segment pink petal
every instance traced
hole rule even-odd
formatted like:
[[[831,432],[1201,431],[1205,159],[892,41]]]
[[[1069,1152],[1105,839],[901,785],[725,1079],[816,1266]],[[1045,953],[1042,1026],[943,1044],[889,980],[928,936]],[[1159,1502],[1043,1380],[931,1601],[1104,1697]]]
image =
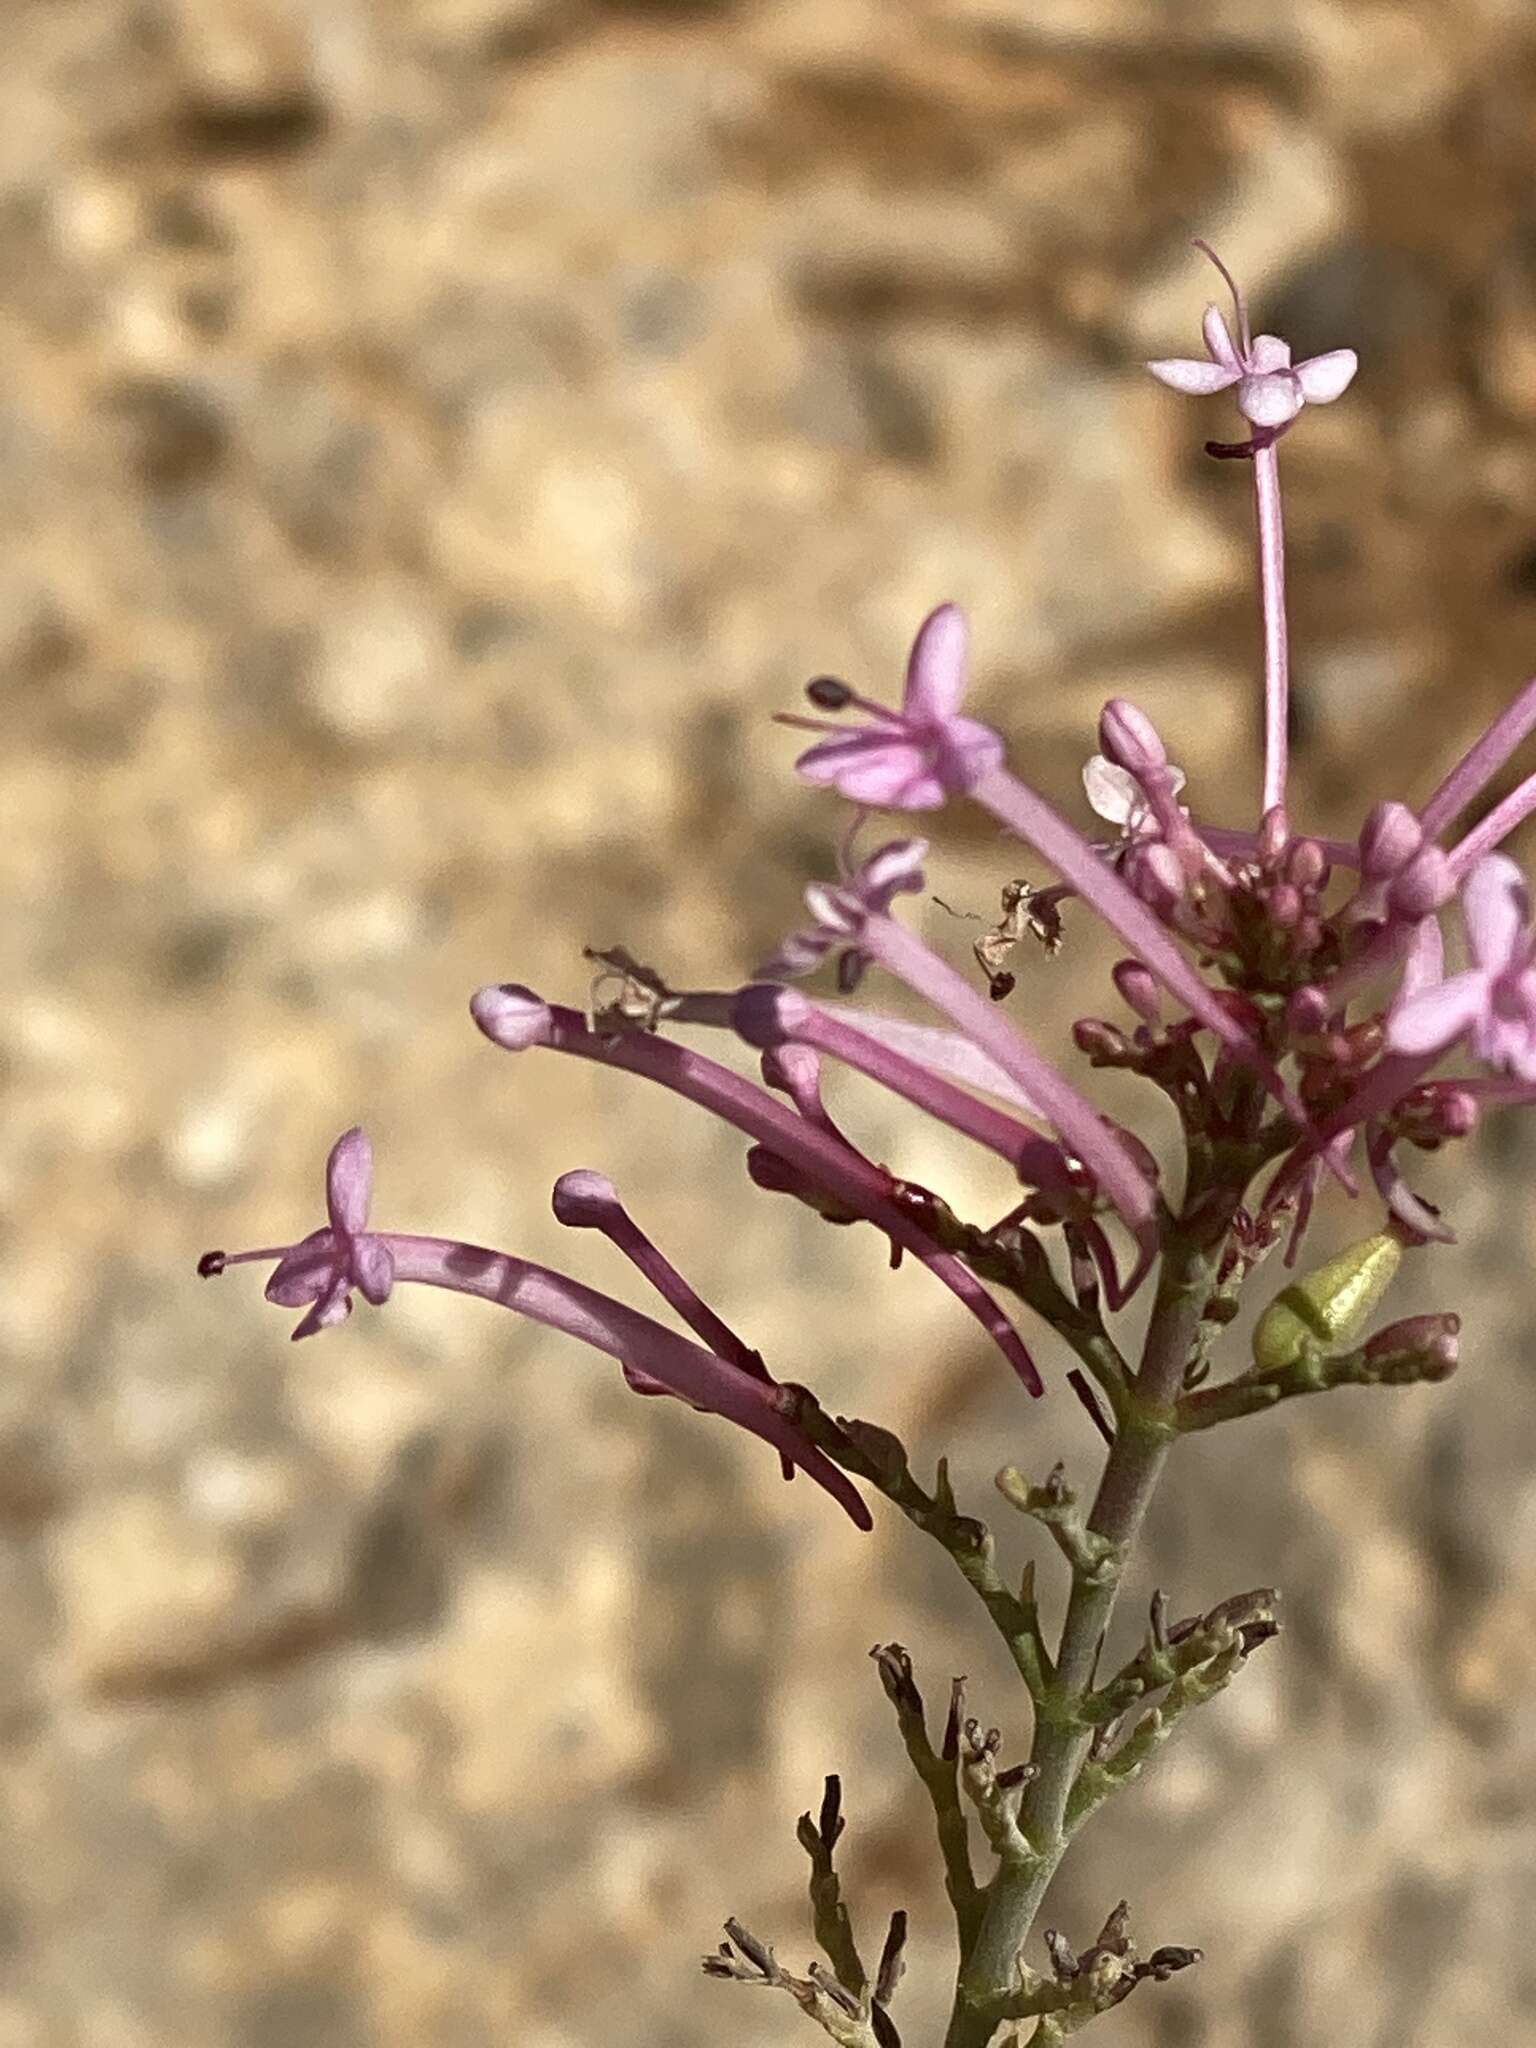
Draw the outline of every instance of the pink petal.
[[[298,1341],[345,1321],[351,1312],[351,1299],[344,1280],[339,1280],[331,1290],[317,1300],[291,1333],[292,1340]]]
[[[1214,364],[1232,372],[1233,380],[1241,373],[1242,363],[1221,310],[1214,303],[1207,306],[1202,322],[1202,330],[1208,352]]]
[[[1122,827],[1129,825],[1132,819],[1146,811],[1146,798],[1139,785],[1128,772],[1100,755],[1093,755],[1083,767],[1082,776],[1087,801],[1095,814],[1106,821]]]
[[[1478,970],[1469,970],[1417,993],[1394,1009],[1388,1019],[1387,1043],[1392,1052],[1415,1058],[1444,1050],[1465,1034],[1483,1013],[1488,999],[1488,977]]]
[[[327,1206],[332,1226],[343,1233],[356,1234],[366,1230],[371,1192],[373,1155],[370,1142],[361,1127],[353,1127],[339,1138],[333,1146],[327,1162]]]
[[[1304,396],[1295,372],[1278,370],[1269,373],[1244,376],[1239,385],[1237,405],[1244,416],[1256,426],[1271,428],[1285,425],[1300,412]]]
[[[1397,1003],[1403,1004],[1440,983],[1444,977],[1444,940],[1437,921],[1432,917],[1427,917],[1414,924],[1408,943]]]
[[[1261,334],[1254,338],[1249,354],[1249,368],[1255,373],[1266,374],[1291,368],[1292,354],[1289,344],[1279,337],[1269,334]]]
[[[1001,764],[1005,756],[1005,744],[1000,734],[978,721],[957,717],[949,720],[940,733],[935,766],[947,793],[951,795],[968,795],[975,784]]]
[[[1008,1073],[962,1033],[856,1007],[829,1003],[820,1006],[827,1014],[910,1059],[960,1084],[994,1095],[1033,1115],[1041,1114],[1036,1103]]]
[[[327,1227],[312,1233],[284,1254],[268,1279],[264,1291],[266,1300],[282,1307],[298,1307],[316,1300],[332,1282],[337,1266],[336,1240],[332,1231]]]
[[[863,866],[857,879],[859,894],[883,908],[894,894],[921,891],[924,885],[923,864],[929,849],[928,840],[914,837],[890,842],[878,849]]]
[[[364,1235],[354,1240],[349,1264],[354,1283],[372,1305],[379,1306],[387,1300],[392,1290],[394,1278],[394,1261],[388,1245],[376,1236]]]
[[[943,604],[932,612],[920,627],[913,644],[907,668],[902,707],[904,717],[915,724],[941,724],[957,711],[965,691],[968,642],[968,630],[964,615],[955,604]]]
[[[1146,362],[1145,368],[1162,383],[1187,395],[1209,395],[1230,387],[1239,381],[1240,371],[1221,364],[1194,359],[1160,359]]]
[[[1528,896],[1523,875],[1514,861],[1502,854],[1490,854],[1470,870],[1462,889],[1462,910],[1472,956],[1480,968],[1496,973],[1510,963],[1528,913]]]
[[[849,801],[878,808],[937,809],[947,799],[944,787],[932,770],[926,750],[912,741],[871,730],[817,743],[795,762],[796,772],[814,785],[833,786]]]
[[[1341,396],[1355,376],[1358,368],[1358,357],[1352,349],[1338,349],[1306,360],[1296,367],[1296,374],[1306,400],[1314,404],[1329,403]]]

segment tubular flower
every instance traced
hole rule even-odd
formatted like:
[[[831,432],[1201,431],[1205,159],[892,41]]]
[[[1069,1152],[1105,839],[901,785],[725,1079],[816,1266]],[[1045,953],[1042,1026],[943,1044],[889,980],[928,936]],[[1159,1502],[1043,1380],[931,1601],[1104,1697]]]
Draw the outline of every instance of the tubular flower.
[[[362,1128],[352,1127],[335,1142],[327,1159],[326,1178],[327,1225],[291,1246],[229,1254],[207,1253],[199,1268],[207,1278],[233,1263],[277,1261],[264,1293],[274,1305],[308,1308],[291,1335],[296,1341],[343,1322],[351,1312],[351,1293],[355,1289],[375,1306],[387,1301],[397,1275],[388,1239],[367,1232],[373,1173],[373,1148]]]
[[[361,1130],[351,1130],[333,1146],[327,1170],[328,1225],[292,1246],[232,1253],[209,1252],[199,1262],[199,1272],[209,1278],[240,1262],[276,1260],[265,1294],[278,1305],[314,1304],[293,1335],[303,1336],[345,1319],[351,1287],[381,1302],[396,1282],[411,1282],[479,1296],[579,1339],[619,1361],[632,1386],[675,1394],[699,1410],[723,1416],[765,1440],[824,1488],[862,1529],[871,1526],[868,1510],[846,1477],[792,1424],[781,1391],[760,1366],[749,1369],[738,1356],[723,1357],[599,1292],[532,1262],[460,1241],[395,1233],[364,1234],[372,1165],[371,1149]]]
[[[1209,395],[1237,386],[1236,402],[1245,419],[1259,429],[1274,431],[1288,427],[1306,403],[1327,404],[1341,396],[1356,374],[1359,359],[1351,348],[1333,350],[1292,365],[1290,345],[1277,336],[1264,333],[1250,339],[1241,325],[1236,343],[1220,308],[1210,304],[1201,323],[1207,351],[1206,359],[1171,358],[1148,362],[1147,369],[1166,386],[1189,395]]]
[[[835,787],[847,800],[874,809],[937,810],[952,796],[967,793],[1003,756],[1003,741],[993,729],[959,714],[966,683],[967,631],[964,615],[951,603],[935,609],[920,627],[910,654],[900,711],[894,711],[864,698],[828,677],[810,685],[811,700],[823,709],[856,709],[868,723],[847,727],[801,717],[781,716],[780,723],[828,734],[798,758],[795,769],[807,782]]]
[[[800,1115],[734,1071],[698,1053],[645,1033],[601,1034],[590,1030],[578,1012],[548,1003],[523,986],[504,984],[482,988],[470,1002],[477,1027],[495,1044],[515,1052],[545,1046],[645,1076],[713,1112],[776,1155],[808,1185],[821,1189],[854,1215],[872,1222],[896,1246],[911,1253],[962,1302],[989,1333],[1021,1378],[1038,1392],[1038,1373],[1017,1332],[991,1295],[959,1259],[944,1250],[906,1214],[893,1197],[891,1178],[824,1126]]]
[[[1416,987],[1399,1000],[1388,1019],[1387,1040],[1393,1051],[1410,1056],[1437,1054],[1465,1038],[1478,1058],[1523,1082],[1536,1082],[1536,939],[1529,928],[1529,896],[1523,876],[1512,859],[1493,853],[1474,866],[1462,887],[1461,902],[1472,966],[1457,974]]]

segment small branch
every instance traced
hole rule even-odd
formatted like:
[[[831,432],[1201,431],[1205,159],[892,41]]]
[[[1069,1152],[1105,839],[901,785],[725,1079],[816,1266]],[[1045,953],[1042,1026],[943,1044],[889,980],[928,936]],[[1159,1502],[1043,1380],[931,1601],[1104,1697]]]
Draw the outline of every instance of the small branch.
[[[1171,1975],[1204,1959],[1198,1947],[1164,1946],[1142,1960],[1128,1932],[1129,1908],[1122,1900],[1109,1916],[1094,1944],[1079,1957],[1059,1933],[1047,1929],[1044,1939],[1052,1961],[1054,1982],[1027,1971],[1023,1988],[997,2003],[998,2021],[1040,2017],[1043,2023],[1033,2037],[1032,2048],[1044,2041],[1056,2042],[1076,2032],[1092,2019],[1122,2003],[1142,1982],[1165,1982]]]
[[[863,1995],[867,1980],[833,1863],[833,1852],[846,1824],[841,1813],[841,1784],[837,1774],[827,1775],[819,1818],[814,1821],[808,1811],[800,1817],[796,1836],[811,1862],[809,1889],[815,1938],[841,1984],[857,1996]]]
[[[1163,1611],[1166,1604],[1160,1594],[1154,1596],[1149,1637],[1141,1652],[1112,1678],[1083,1701],[1082,1718],[1102,1728],[1125,1713],[1147,1695],[1172,1684],[1222,1654],[1236,1640],[1245,1656],[1279,1633],[1276,1591],[1263,1588],[1230,1597],[1208,1612],[1168,1626]]]
[[[1039,1773],[1028,1763],[998,1772],[994,1759],[1002,1741],[1001,1732],[996,1727],[983,1732],[975,1719],[965,1720],[960,1731],[960,1781],[977,1812],[987,1839],[1002,1866],[1015,1868],[1039,1863],[1040,1857],[1019,1826],[1019,1808],[1024,1788]]]
[[[829,1417],[808,1390],[785,1383],[779,1391],[796,1426],[843,1469],[876,1488],[917,1527],[944,1547],[988,1611],[1032,1697],[1039,1702],[1051,1682],[1051,1670],[1032,1601],[1019,1598],[1006,1587],[997,1568],[994,1541],[985,1523],[957,1512],[945,1462],[941,1460],[932,1495],[913,1478],[905,1449],[892,1433],[856,1419]]]
[[[889,2048],[889,2036],[883,2043],[865,2003],[812,1964],[810,1976],[801,1980],[780,1967],[771,1948],[752,1935],[738,1920],[725,1921],[726,1940],[715,1953],[701,1959],[705,1975],[785,1990],[814,2022],[842,2048]]]
[[[1169,1689],[1162,1703],[1145,1714],[1119,1748],[1102,1760],[1086,1760],[1068,1799],[1065,1824],[1072,1834],[1112,1793],[1135,1780],[1154,1751],[1166,1741],[1178,1719],[1192,1707],[1202,1704],[1225,1688],[1245,1660],[1246,1652],[1241,1638],[1234,1636],[1216,1657],[1179,1677]]]
[[[1272,1408],[1283,1400],[1347,1385],[1382,1386],[1439,1382],[1455,1370],[1455,1352],[1433,1342],[1396,1347],[1378,1337],[1361,1347],[1331,1357],[1318,1347],[1308,1346],[1282,1367],[1266,1370],[1256,1367],[1228,1382],[1185,1394],[1176,1407],[1177,1426],[1185,1434]],[[1454,1322],[1454,1317],[1412,1319],[1441,1326]]]
[[[884,1689],[896,1712],[898,1727],[909,1758],[933,1808],[947,1892],[954,1913],[962,1958],[968,1953],[980,1921],[984,1899],[973,1875],[968,1827],[959,1792],[959,1742],[964,1703],[964,1680],[953,1680],[950,1707],[941,1749],[935,1754],[927,1732],[923,1702],[912,1673],[911,1659],[901,1645],[892,1643],[871,1651]]]
[[[1012,1506],[1044,1525],[1070,1566],[1075,1580],[1099,1586],[1117,1578],[1124,1560],[1124,1547],[1089,1529],[1075,1492],[1066,1481],[1064,1465],[1057,1463],[1042,1486],[1033,1486],[1015,1467],[1005,1468],[997,1474],[995,1484]]]

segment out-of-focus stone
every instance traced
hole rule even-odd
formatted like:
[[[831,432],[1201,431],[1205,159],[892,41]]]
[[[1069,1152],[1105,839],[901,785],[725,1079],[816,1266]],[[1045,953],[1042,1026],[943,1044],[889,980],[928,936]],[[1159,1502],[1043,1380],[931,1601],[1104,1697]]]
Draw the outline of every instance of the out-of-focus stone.
[[[939,2037],[951,1964],[930,1826],[864,1655],[874,1634],[910,1641],[934,1712],[955,1670],[1018,1755],[1025,1720],[1007,1666],[916,1534],[885,1519],[869,1540],[719,1421],[629,1394],[612,1364],[483,1304],[416,1289],[300,1347],[251,1266],[198,1282],[196,1255],[318,1228],[326,1146],[359,1119],[378,1146],[377,1220],[501,1243],[645,1302],[637,1277],[548,1212],[553,1177],[592,1163],[773,1368],[903,1432],[979,1506],[1003,1457],[1087,1473],[1097,1446],[1043,1342],[1051,1395],[1030,1404],[927,1274],[747,1183],[742,1138],[630,1076],[490,1048],[466,1016],[470,991],[503,975],[585,1002],[583,943],[626,943],[689,987],[726,984],[769,950],[834,857],[841,807],[795,783],[773,713],[828,669],[890,699],[917,619],[946,596],[974,613],[974,707],[1072,816],[1103,697],[1142,702],[1187,770],[1198,812],[1240,823],[1259,717],[1247,475],[1198,451],[1237,416],[1156,390],[1139,359],[1194,349],[1213,279],[1184,241],[1206,235],[1298,345],[1360,349],[1357,388],[1286,441],[1299,819],[1351,831],[1373,797],[1421,790],[1529,671],[1536,537],[1519,193],[1536,179],[1528,100],[1536,30],[1517,0],[1429,7],[877,0],[403,0],[387,8],[282,0],[14,0],[0,100],[0,652],[7,714],[0,770],[0,1711],[0,2048],[506,2048],[770,2048],[797,2018],[695,1974],[727,1910],[802,1957],[805,1869],[790,1827],[835,1767],[848,1785],[844,1868],[861,1930],[913,1909],[903,2038]],[[1531,1754],[1519,1571],[1536,1456],[1510,1198],[1533,1162],[1497,1125],[1482,1159],[1423,1162],[1463,1241],[1433,1256],[1430,1308],[1467,1304],[1465,1385],[1310,1404],[1184,1451],[1136,1579],[1191,1613],[1243,1584],[1283,1584],[1289,1632],[1082,1843],[1051,1913],[1079,1946],[1121,1893],[1160,1902],[1149,1940],[1199,1939],[1223,1975],[1141,1992],[1112,2022],[1125,2042],[1517,2038],[1530,2021],[1519,1885]],[[1008,1174],[844,1076],[831,1101],[866,1150],[985,1218],[1009,1206]],[[1025,854],[964,808],[934,820],[933,893],[908,914],[957,960]],[[1102,1007],[1108,942],[1073,915],[1064,955],[1024,966],[1015,1011],[1080,1080],[1065,1021]]]

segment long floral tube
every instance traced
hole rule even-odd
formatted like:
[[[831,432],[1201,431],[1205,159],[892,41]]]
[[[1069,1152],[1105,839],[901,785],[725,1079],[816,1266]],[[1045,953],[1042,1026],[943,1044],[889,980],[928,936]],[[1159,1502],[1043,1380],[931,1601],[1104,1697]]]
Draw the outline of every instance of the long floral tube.
[[[478,1296],[571,1336],[639,1370],[705,1411],[720,1414],[765,1440],[832,1495],[860,1528],[872,1527],[869,1511],[843,1473],[798,1431],[779,1407],[776,1389],[642,1314],[576,1281],[537,1264],[482,1247],[434,1237],[379,1232],[393,1257],[395,1279]]]
[[[1419,814],[1427,837],[1436,838],[1477,796],[1532,731],[1536,729],[1536,677],[1528,680],[1513,700],[1452,769],[1423,806]]]
[[[1072,1151],[1092,1173],[1106,1195],[1139,1239],[1150,1235],[1156,1224],[1156,1189],[1096,1109],[1055,1071],[964,977],[891,918],[876,913],[865,920],[858,940],[862,950],[948,1015],[1029,1093]]]
[[[1496,848],[1536,810],[1536,774],[1524,780],[1504,798],[1449,852],[1450,869],[1458,881],[1466,876],[1477,863]]]
[[[1318,1124],[1305,1141],[1288,1155],[1265,1193],[1264,1207],[1272,1210],[1295,1189],[1310,1166],[1328,1160],[1337,1148],[1337,1141],[1386,1114],[1432,1071],[1441,1055],[1437,1052],[1427,1055],[1387,1054],[1365,1073],[1350,1096]]]
[[[1266,815],[1284,804],[1288,766],[1288,633],[1286,607],[1283,519],[1276,447],[1272,444],[1256,447],[1252,459],[1264,645],[1265,685],[1265,747],[1262,814]]]
[[[550,1004],[522,985],[504,984],[482,988],[471,1001],[471,1012],[482,1033],[504,1049],[517,1051],[543,1046],[641,1075],[700,1104],[800,1169],[808,1179],[880,1229],[893,1243],[908,1251],[953,1293],[985,1329],[1031,1393],[1044,1391],[1039,1373],[1021,1337],[999,1305],[960,1260],[935,1244],[890,1196],[887,1180],[873,1165],[738,1074],[706,1056],[653,1035],[636,1032],[602,1034],[592,1031],[578,1011]]]
[[[1030,1186],[1064,1187],[1066,1179],[1062,1154],[1052,1142],[1007,1113],[983,1101],[796,990],[755,983],[739,992],[734,1001],[733,1020],[739,1036],[761,1050],[787,1041],[807,1046],[861,1073],[1006,1159]]]
[[[1252,1038],[1213,994],[1147,907],[1054,807],[1003,767],[995,769],[975,784],[970,794],[1001,823],[1032,846],[1089,903],[1166,988],[1240,1058],[1252,1064],[1299,1125],[1307,1126],[1306,1112]]]

